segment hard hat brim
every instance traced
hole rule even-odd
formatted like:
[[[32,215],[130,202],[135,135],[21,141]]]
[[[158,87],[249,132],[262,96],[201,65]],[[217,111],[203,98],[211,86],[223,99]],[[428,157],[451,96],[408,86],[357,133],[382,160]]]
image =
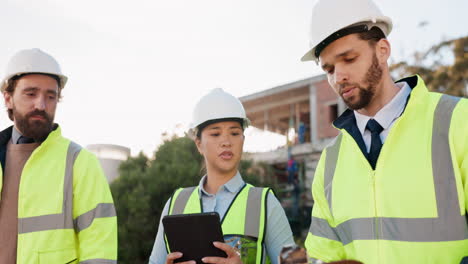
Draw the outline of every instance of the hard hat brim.
[[[302,62],[315,60],[315,61],[319,58],[316,58],[314,54],[315,52],[315,46],[314,48],[309,50],[308,52],[304,54],[300,60],[302,61]]]
[[[242,126],[243,131],[244,130],[250,126],[251,124],[250,120],[246,117],[245,118],[239,117],[229,117],[227,118],[223,118],[208,120],[200,124],[194,126],[192,123],[190,126],[190,128],[188,132],[188,136],[192,139],[193,139],[194,141],[197,136],[199,130],[205,128],[207,125],[226,121],[240,121]]]
[[[49,72],[18,72],[18,73],[7,75],[2,81],[1,91],[4,92],[8,84],[9,80],[15,76],[26,74],[46,74],[58,76],[60,80],[60,89],[64,89],[65,86],[68,80],[68,77],[62,74],[53,73]]]

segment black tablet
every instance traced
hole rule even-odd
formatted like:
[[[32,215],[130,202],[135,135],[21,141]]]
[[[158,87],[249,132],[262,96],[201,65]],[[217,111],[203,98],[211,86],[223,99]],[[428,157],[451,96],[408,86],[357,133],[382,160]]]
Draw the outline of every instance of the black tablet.
[[[183,256],[175,261],[176,263],[185,261],[194,260],[199,264],[204,264],[201,260],[203,257],[212,256],[226,257],[225,252],[217,248],[213,244],[214,241],[224,242],[219,215],[215,212],[211,212],[207,213],[173,215],[165,216],[162,221],[165,233],[171,252],[179,252],[183,253]]]

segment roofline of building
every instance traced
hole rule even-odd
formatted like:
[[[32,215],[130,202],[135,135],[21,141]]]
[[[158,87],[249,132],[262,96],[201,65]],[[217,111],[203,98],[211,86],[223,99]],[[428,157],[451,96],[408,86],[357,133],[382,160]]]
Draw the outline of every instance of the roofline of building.
[[[252,94],[240,97],[239,100],[242,102],[244,102],[261,98],[279,93],[312,84],[323,80],[326,80],[326,75],[324,74],[320,74],[322,75],[319,75],[300,80],[290,83],[278,86]]]

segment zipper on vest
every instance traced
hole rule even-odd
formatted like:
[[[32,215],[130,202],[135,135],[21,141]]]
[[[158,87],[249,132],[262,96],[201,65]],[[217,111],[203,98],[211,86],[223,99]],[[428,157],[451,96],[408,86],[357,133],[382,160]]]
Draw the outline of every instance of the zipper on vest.
[[[377,201],[376,182],[376,174],[374,169],[371,173],[372,179],[373,190],[374,200],[374,210],[375,214],[374,221],[374,237],[377,247],[377,258],[380,263],[381,260],[380,247],[379,243],[380,243],[379,239],[380,241],[379,229],[380,229],[378,212],[377,205]]]
[[[378,218],[377,203],[376,186],[375,171],[372,171],[371,176],[372,174],[372,183],[374,199],[373,204],[374,202],[374,215],[375,213],[374,221],[374,225],[375,239],[378,240],[379,238],[379,227]]]

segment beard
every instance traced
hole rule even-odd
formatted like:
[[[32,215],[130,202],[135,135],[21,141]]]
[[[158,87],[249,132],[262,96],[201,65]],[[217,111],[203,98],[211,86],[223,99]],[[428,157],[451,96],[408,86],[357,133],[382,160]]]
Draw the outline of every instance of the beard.
[[[53,128],[53,124],[54,116],[48,115],[45,111],[35,110],[24,115],[20,114],[13,106],[13,114],[16,125],[19,131],[26,137],[31,138],[35,140],[35,142],[43,142],[47,137]],[[45,120],[30,120],[32,116],[42,116]]]
[[[382,77],[382,69],[379,65],[379,63],[375,53],[373,53],[372,63],[367,72],[364,78],[363,83],[367,84],[367,87],[363,87],[356,83],[350,84],[352,83],[345,83],[340,85],[340,92],[344,87],[351,86],[355,86],[358,90],[358,96],[352,96],[346,99],[341,96],[343,100],[348,107],[353,110],[358,110],[366,107],[369,105],[375,94],[376,87],[380,81]]]

